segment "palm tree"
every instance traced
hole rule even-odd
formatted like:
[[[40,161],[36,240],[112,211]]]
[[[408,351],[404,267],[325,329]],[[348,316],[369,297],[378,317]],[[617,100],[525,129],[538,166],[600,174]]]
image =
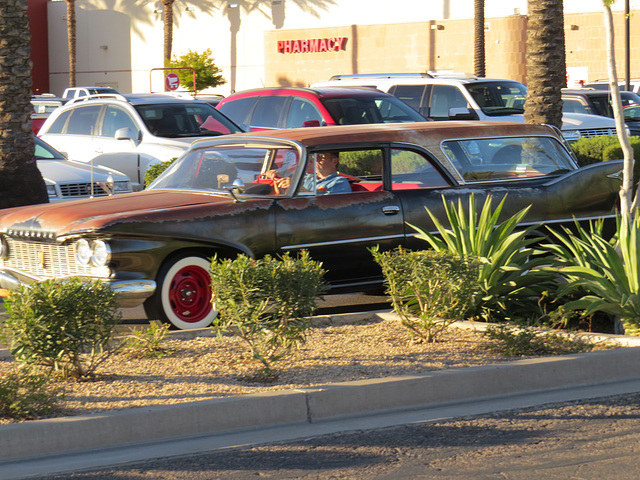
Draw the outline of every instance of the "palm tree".
[[[5,0],[0,3],[0,37],[2,41],[0,48],[0,130],[2,137],[0,144],[0,208],[47,202],[48,198],[44,181],[38,169],[34,154],[34,141],[31,126],[32,107],[31,102],[31,70],[27,8],[27,0]]]
[[[163,6],[164,48],[163,52],[164,66],[166,67],[171,60],[173,31],[173,5],[176,0],[162,0]]]
[[[524,114],[526,123],[544,123],[554,125],[560,128],[562,124],[562,109],[561,90],[566,84],[566,70],[564,28],[563,7],[563,0],[528,0],[527,54],[526,54],[527,82],[528,88]]]
[[[474,74],[478,77],[486,77],[485,62],[485,40],[484,25],[485,21],[484,14],[484,0],[474,0]]]
[[[68,51],[69,65],[69,86],[72,87],[76,86],[76,65],[77,61],[76,52],[76,25],[75,4],[75,0],[66,0],[67,26]]]

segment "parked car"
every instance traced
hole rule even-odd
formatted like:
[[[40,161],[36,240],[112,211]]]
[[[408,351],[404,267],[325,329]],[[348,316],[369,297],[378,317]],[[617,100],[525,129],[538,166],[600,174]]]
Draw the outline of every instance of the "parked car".
[[[605,116],[612,118],[614,117],[613,108],[611,102],[611,92],[608,90],[600,90],[584,88],[580,89],[562,89],[563,113],[582,113]],[[635,113],[635,109],[629,109],[626,107],[636,107],[640,106],[640,96],[635,93],[627,91],[621,91],[620,93],[623,109],[624,119],[631,135],[640,135],[640,120]]]
[[[64,103],[62,99],[52,94],[41,94],[31,96],[31,103],[33,107],[32,120],[32,129],[35,134],[37,134],[47,118],[53,111]]]
[[[446,222],[442,196],[449,202],[466,201],[473,193],[480,208],[489,194],[497,201],[508,195],[502,214],[506,217],[531,204],[525,223],[543,222],[546,226],[573,225],[574,219],[583,220],[605,217],[613,222],[620,184],[621,159],[578,168],[561,134],[554,127],[500,122],[422,122],[293,129],[239,134],[197,141],[144,191],[85,202],[69,202],[60,206],[29,206],[0,211],[0,288],[13,289],[21,282],[75,276],[106,281],[118,293],[122,307],[143,305],[149,318],[159,318],[181,329],[207,327],[215,316],[210,299],[209,270],[211,257],[232,258],[240,253],[256,257],[308,250],[312,258],[323,263],[331,293],[381,290],[383,277],[368,248],[378,245],[383,251],[397,247],[425,248],[409,224],[436,231],[424,207]],[[341,177],[351,183],[349,192],[336,194],[322,188],[314,173],[323,170],[329,152],[339,156]]]
[[[141,190],[144,186],[144,175],[149,166],[180,156],[196,138],[243,132],[242,129],[206,102],[171,95],[155,94],[128,94],[96,98],[88,97],[70,102],[53,112],[41,128],[39,136],[53,146],[75,160],[102,165],[125,173],[132,181],[134,190]]]
[[[62,96],[63,102],[65,103],[71,100],[98,94],[118,94],[119,92],[115,89],[111,87],[103,86],[87,86],[85,87],[70,87],[65,89]]]
[[[601,90],[610,90],[610,83],[608,79],[598,80],[585,84],[583,88],[591,88]],[[630,87],[629,91],[640,94],[640,79],[630,79]],[[626,81],[623,80],[618,82],[619,86],[621,90],[626,90]]]
[[[404,74],[369,74],[335,75],[329,81],[313,83],[312,87],[337,86],[366,86],[390,93],[414,108],[418,112],[435,120],[484,120],[524,122],[524,105],[527,88],[522,83],[511,80],[474,77],[461,74],[444,74],[406,73]],[[562,133],[568,141],[575,141],[582,137],[616,134],[615,122],[611,119],[584,114],[568,113],[563,115]]]
[[[132,192],[130,180],[126,175],[114,170],[98,167],[93,167],[89,164],[69,160],[62,154],[42,140],[35,137],[35,155],[40,172],[45,182],[50,203],[70,200],[85,199],[113,194],[122,194]]]
[[[271,129],[380,123],[411,122],[424,122],[425,118],[392,96],[372,89],[314,88],[281,87],[255,89],[233,94],[221,100],[216,108],[239,124],[248,125],[252,131]]]

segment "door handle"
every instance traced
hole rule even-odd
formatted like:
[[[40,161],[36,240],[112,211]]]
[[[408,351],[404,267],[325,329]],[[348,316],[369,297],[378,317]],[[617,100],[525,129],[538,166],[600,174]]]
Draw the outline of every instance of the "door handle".
[[[382,211],[384,215],[395,215],[399,213],[400,212],[400,208],[397,206],[386,206],[382,208]]]

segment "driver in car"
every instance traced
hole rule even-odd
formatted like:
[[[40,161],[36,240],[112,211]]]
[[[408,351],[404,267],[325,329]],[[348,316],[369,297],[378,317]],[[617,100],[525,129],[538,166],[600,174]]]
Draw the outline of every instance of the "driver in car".
[[[352,189],[347,178],[340,175],[337,170],[339,161],[339,154],[336,152],[325,152],[316,154],[316,172],[315,179],[313,174],[306,174],[302,186],[303,191],[313,191],[315,182],[315,190],[317,194],[328,194],[351,193]],[[280,177],[278,170],[271,170],[266,173],[266,177],[274,180],[274,188],[277,194],[284,192],[290,187],[290,177]]]

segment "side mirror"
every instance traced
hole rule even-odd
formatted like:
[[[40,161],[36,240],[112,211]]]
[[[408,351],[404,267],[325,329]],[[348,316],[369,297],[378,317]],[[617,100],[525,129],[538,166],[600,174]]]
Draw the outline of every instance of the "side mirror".
[[[302,127],[317,127],[321,126],[320,123],[320,121],[316,119],[317,120],[309,120],[302,123]]]
[[[479,117],[471,110],[465,107],[453,107],[449,109],[449,120],[475,120]]]
[[[134,143],[136,143],[136,137],[133,131],[128,127],[124,127],[126,128],[121,128],[116,131],[114,136],[116,140],[128,140]]]

